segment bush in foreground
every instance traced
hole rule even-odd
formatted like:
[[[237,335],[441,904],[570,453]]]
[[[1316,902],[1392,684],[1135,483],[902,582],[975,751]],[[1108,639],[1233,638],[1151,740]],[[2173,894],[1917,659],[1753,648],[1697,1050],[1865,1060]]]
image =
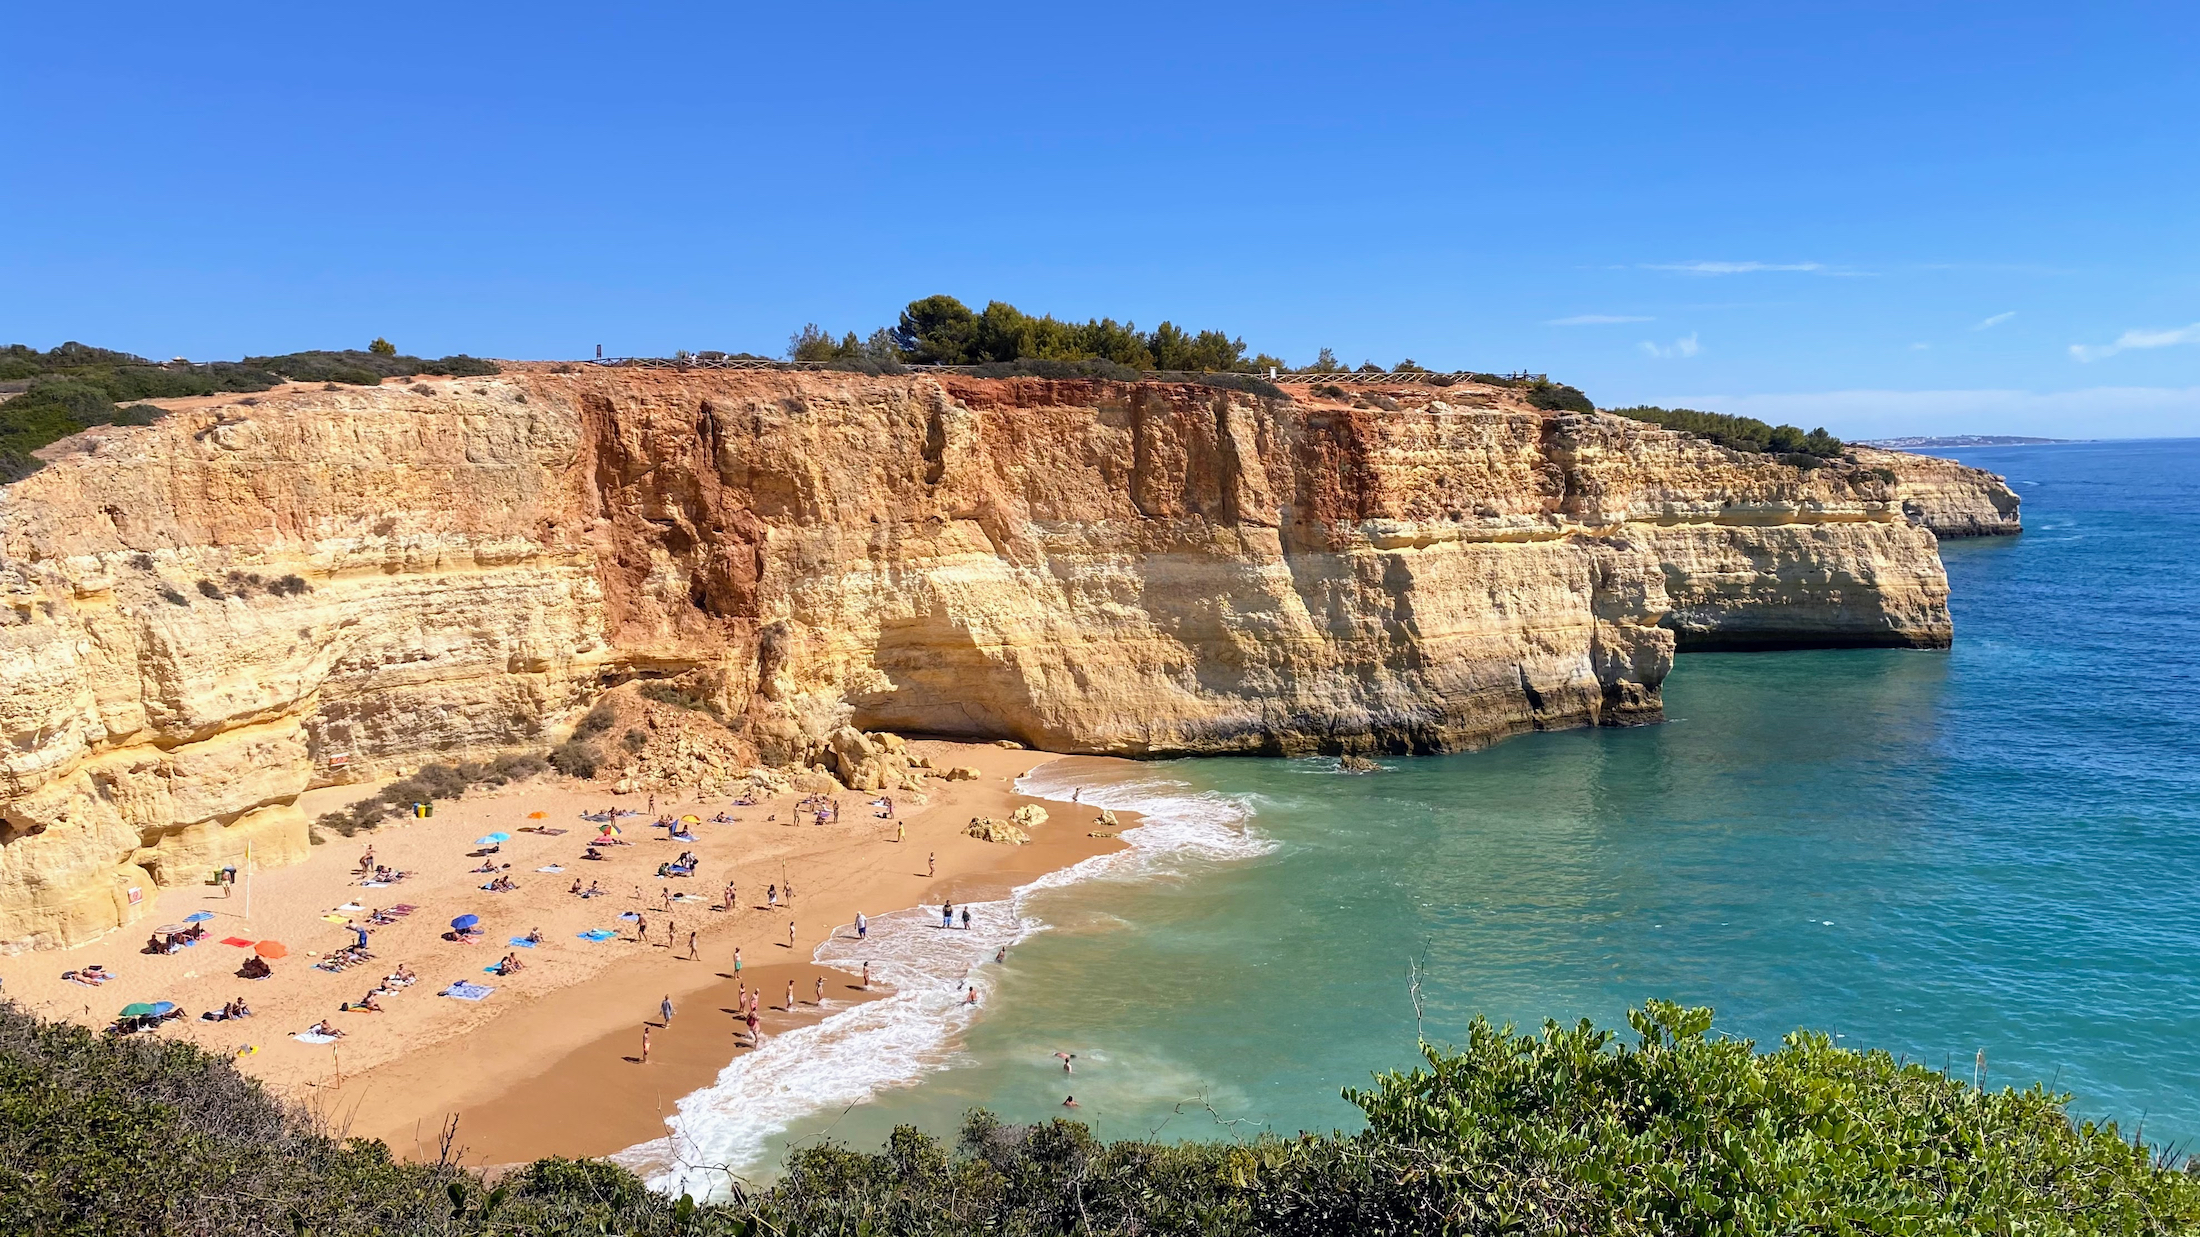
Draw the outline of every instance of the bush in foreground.
[[[1075,1121],[1016,1126],[973,1112],[954,1148],[904,1126],[875,1154],[828,1145],[795,1152],[776,1186],[703,1207],[649,1193],[631,1173],[604,1162],[543,1159],[491,1184],[458,1166],[450,1148],[434,1163],[397,1163],[381,1143],[336,1139],[210,1054],[159,1039],[99,1037],[0,1005],[0,1231],[49,1233],[302,1234],[938,1234],[1701,1234],[2178,1233],[2200,1226],[2200,1183],[2108,1127],[2070,1124],[2063,1097],[2034,1089],[1986,1094],[1920,1066],[1835,1047],[1821,1034],[1795,1033],[1773,1052],[1707,1034],[1711,1012],[1652,1002],[1630,1016],[1635,1042],[1584,1023],[1519,1036],[1477,1020],[1461,1050],[1426,1049],[1426,1067],[1379,1076],[1373,1089],[1347,1093],[1369,1119],[1359,1134],[1206,1143],[1102,1142]]]

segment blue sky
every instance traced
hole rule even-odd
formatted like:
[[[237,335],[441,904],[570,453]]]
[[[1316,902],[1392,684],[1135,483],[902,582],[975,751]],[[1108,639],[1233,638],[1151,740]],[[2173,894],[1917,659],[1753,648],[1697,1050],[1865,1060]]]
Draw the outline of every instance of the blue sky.
[[[843,5],[393,5],[339,12],[334,6],[18,6],[0,100],[17,151],[0,180],[0,339],[47,346],[69,337],[159,356],[223,357],[392,339],[410,352],[562,357],[709,348],[777,352],[804,321],[868,332],[912,298],[939,291],[1056,314],[1221,327],[1294,361],[1330,345],[1346,360],[1551,373],[1608,405],[1650,401],[1748,413],[1847,433],[2200,434],[2200,9],[2166,4]]]

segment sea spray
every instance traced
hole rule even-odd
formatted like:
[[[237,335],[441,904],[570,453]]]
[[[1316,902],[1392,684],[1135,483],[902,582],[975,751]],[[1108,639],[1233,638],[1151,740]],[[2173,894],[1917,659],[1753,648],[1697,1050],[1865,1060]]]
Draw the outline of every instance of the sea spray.
[[[1264,855],[1275,844],[1249,828],[1250,808],[1246,798],[1198,792],[1182,781],[1142,771],[1123,781],[1083,780],[1049,762],[1017,782],[1020,793],[1090,808],[1137,812],[1141,822],[1120,834],[1128,849],[1095,856],[1017,888],[1006,900],[968,904],[973,926],[942,928],[936,911],[920,908],[872,916],[864,940],[844,925],[816,949],[814,961],[856,975],[870,962],[874,984],[891,993],[881,999],[849,1005],[828,999],[822,1021],[767,1037],[761,1047],[734,1059],[710,1085],[680,1099],[665,1136],[612,1156],[667,1194],[722,1195],[730,1179],[772,1172],[774,1139],[805,1118],[865,1103],[887,1089],[910,1086],[956,1064],[964,1031],[989,1006],[999,971],[992,958],[1047,927],[1027,905],[1035,893],[1087,881],[1182,877],[1202,865]]]

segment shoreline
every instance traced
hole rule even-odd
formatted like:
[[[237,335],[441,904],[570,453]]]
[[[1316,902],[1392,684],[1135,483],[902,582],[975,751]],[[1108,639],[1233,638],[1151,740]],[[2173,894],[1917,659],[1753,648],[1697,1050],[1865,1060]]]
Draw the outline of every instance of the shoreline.
[[[544,1156],[613,1157],[668,1138],[680,1101],[714,1084],[727,1067],[789,1033],[896,994],[882,981],[862,993],[857,972],[814,960],[824,937],[788,953],[783,941],[721,934],[701,963],[688,963],[673,949],[567,989],[505,1016],[493,1029],[528,1042],[531,1053],[521,1058],[484,1039],[448,1040],[323,1091],[341,1125],[355,1135],[383,1139],[399,1157],[433,1158],[445,1117],[458,1118],[456,1144],[466,1163],[486,1167],[522,1164]],[[965,796],[926,810],[950,813],[954,863],[943,844],[938,876],[923,873],[917,817],[911,817],[909,861],[864,883],[864,891],[881,895],[862,907],[873,922],[950,898],[958,905],[1001,900],[1025,884],[1127,846],[1113,838],[1088,837],[1094,822],[1061,810],[1064,804],[1015,793],[1012,783],[1025,772],[1066,757],[1018,749],[990,749],[999,755],[974,760],[988,775]],[[1004,816],[1026,802],[1048,806],[1050,815],[1024,847],[979,842],[960,833],[970,815]],[[743,986],[761,991],[764,1044],[753,1049],[735,1035],[732,1013],[736,994]],[[817,897],[803,891],[799,911],[837,910],[830,936],[853,941],[853,892],[830,888]],[[657,1001],[671,996],[677,1011],[670,1028],[657,1023]],[[638,1061],[643,1023],[652,1026],[649,1064]],[[737,979],[728,963],[735,942],[744,948],[744,965]],[[825,1009],[811,1003],[819,977],[825,979]],[[796,984],[795,1008],[783,1008],[788,980]],[[1123,830],[1138,824],[1135,814],[1118,813]],[[1017,770],[994,782],[1001,768]]]
[[[912,741],[937,767],[976,766],[978,780],[929,782],[922,807],[898,794],[902,844],[863,792],[838,791],[841,820],[825,828],[791,823],[796,790],[749,807],[661,795],[659,811],[733,814],[739,823],[695,825],[696,841],[673,844],[648,826],[649,813],[623,821],[627,846],[607,849],[604,863],[574,862],[595,829],[577,816],[607,806],[642,809],[648,797],[558,778],[437,803],[436,815],[329,840],[302,863],[254,873],[250,901],[197,885],[160,889],[155,924],[207,910],[208,938],[176,954],[147,954],[129,930],[78,947],[0,958],[5,994],[42,1015],[103,1027],[126,1002],[173,1000],[187,1016],[149,1033],[235,1054],[240,1069],[317,1114],[339,1135],[382,1138],[400,1158],[436,1156],[444,1120],[455,1113],[469,1164],[522,1162],[546,1155],[608,1155],[667,1134],[663,1118],[739,1055],[726,1013],[735,984],[763,985],[765,1040],[819,1019],[811,1000],[819,974],[827,975],[826,1015],[858,1004],[845,976],[811,961],[817,947],[861,911],[873,917],[942,899],[978,902],[1127,844],[1094,836],[1093,813],[1016,794],[1014,779],[1060,756],[994,744]],[[1022,803],[1043,803],[1050,815],[1024,847],[983,842],[962,833],[971,816],[1005,816]],[[291,950],[270,980],[247,982],[229,974],[249,952],[222,939],[281,939]],[[401,962],[411,964],[420,982],[381,999],[385,1013],[338,1012]],[[416,874],[392,889],[360,889],[350,860],[370,844],[381,861]],[[352,940],[349,920],[368,928],[374,960],[340,975],[311,965]],[[670,1029],[654,1031],[647,1086],[637,1086],[639,1029],[668,994],[679,1010]],[[667,903],[661,891],[691,884],[653,875],[683,848],[702,857],[689,901]],[[505,895],[480,891],[473,862],[505,864],[521,888]],[[480,914],[487,937],[473,946],[449,941],[444,925],[460,912]],[[309,793],[300,803],[313,816],[371,788],[346,785]],[[202,1022],[197,1015],[241,995],[256,1012],[247,1022]],[[291,1036],[325,1017],[348,1034],[335,1045],[307,1045]],[[61,972],[100,962],[116,977],[95,990],[60,980]],[[461,978],[496,988],[489,1000],[468,1003],[436,995]],[[365,915],[404,902],[421,909],[387,926],[369,926]],[[763,887],[786,880],[797,888],[791,904],[766,910]],[[508,952],[524,958],[526,970],[505,978],[481,973]],[[742,904],[730,913],[707,908],[732,877]],[[493,829],[514,835],[486,859],[472,839]],[[567,897],[574,877],[600,882],[608,898]],[[536,949],[508,949],[504,940],[538,927],[545,939]],[[647,946],[617,914],[631,910],[651,924]],[[616,927],[619,937],[598,943],[575,938],[584,927]],[[789,977],[797,981],[796,1009],[780,1011]],[[734,947],[745,953],[740,981],[729,978]],[[561,837],[519,833],[520,826],[565,829]],[[685,959],[691,931],[701,960]]]

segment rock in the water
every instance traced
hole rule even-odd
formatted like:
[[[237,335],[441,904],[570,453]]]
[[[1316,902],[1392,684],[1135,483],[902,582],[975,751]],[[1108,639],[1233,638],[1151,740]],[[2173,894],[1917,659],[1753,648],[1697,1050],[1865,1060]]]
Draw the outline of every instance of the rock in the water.
[[[1350,754],[1339,757],[1339,771],[1350,773],[1369,773],[1379,771],[1384,767],[1372,759]]]

